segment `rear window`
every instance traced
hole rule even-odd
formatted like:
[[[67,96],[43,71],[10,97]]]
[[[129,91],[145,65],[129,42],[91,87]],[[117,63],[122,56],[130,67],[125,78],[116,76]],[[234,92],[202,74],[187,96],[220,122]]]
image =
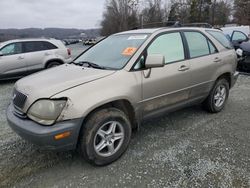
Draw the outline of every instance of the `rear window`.
[[[207,30],[206,32],[208,33],[213,37],[219,42],[226,48],[231,49],[233,49],[233,45],[232,44],[228,39],[222,32],[218,31]]]

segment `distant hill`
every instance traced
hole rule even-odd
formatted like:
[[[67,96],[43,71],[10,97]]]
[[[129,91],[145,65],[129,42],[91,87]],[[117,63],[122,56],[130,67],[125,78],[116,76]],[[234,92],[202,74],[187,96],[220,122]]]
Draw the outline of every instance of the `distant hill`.
[[[40,37],[51,38],[61,39],[78,38],[92,38],[96,37],[100,35],[100,29],[90,29],[86,30],[82,29],[74,29],[54,28],[47,28],[43,29],[37,28],[28,28],[26,29],[0,29],[0,41],[4,41],[13,39],[22,38],[36,38]]]

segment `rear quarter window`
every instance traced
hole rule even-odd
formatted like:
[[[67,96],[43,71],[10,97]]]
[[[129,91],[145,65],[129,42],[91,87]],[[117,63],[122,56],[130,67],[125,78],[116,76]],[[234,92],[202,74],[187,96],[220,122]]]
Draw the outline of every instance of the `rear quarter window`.
[[[229,39],[226,37],[227,36],[222,33],[223,32],[217,31],[207,30],[206,32],[212,36],[214,38],[221,44],[226,48],[229,49],[233,49],[233,46]]]

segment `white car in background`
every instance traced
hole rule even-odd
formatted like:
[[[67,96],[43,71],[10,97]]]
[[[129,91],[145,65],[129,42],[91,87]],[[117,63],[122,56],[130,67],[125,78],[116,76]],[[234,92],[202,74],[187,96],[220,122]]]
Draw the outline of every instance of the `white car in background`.
[[[71,56],[71,52],[69,48],[68,50],[63,43],[59,40],[53,39],[19,39],[17,40],[12,40],[0,43],[0,80],[19,78],[37,71],[57,66],[62,64],[72,62]]]

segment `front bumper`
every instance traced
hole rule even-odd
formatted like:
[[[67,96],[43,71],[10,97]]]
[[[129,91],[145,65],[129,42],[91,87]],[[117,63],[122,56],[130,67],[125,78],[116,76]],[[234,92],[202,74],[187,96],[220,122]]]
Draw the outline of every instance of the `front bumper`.
[[[81,127],[82,123],[82,119],[77,119],[60,122],[58,122],[52,126],[43,126],[31,120],[27,119],[22,119],[18,117],[14,114],[14,108],[12,104],[8,107],[7,112],[7,119],[10,126],[13,130],[23,138],[28,141],[38,146],[42,149],[47,150],[54,150],[59,151],[72,150],[76,148],[79,134]],[[54,136],[69,131],[71,136],[58,140],[55,139]]]

